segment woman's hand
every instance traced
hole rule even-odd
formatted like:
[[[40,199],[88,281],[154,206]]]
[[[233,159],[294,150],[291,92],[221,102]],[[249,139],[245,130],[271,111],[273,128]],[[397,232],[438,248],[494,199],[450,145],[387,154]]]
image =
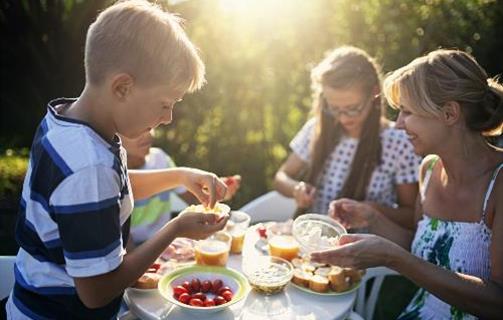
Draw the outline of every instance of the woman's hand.
[[[216,214],[208,213],[183,212],[174,219],[176,236],[190,238],[198,240],[199,239],[204,239],[216,232],[223,229],[225,226],[229,217],[226,213],[223,217]]]
[[[311,253],[311,261],[359,269],[365,269],[370,267],[383,266],[390,266],[391,259],[406,251],[392,242],[379,236],[368,234],[349,234],[341,237],[339,241],[340,246],[334,249]]]
[[[343,198],[330,202],[328,215],[342,224],[346,229],[362,228],[366,228],[370,226],[378,214],[377,210],[367,203],[345,198]]]
[[[311,206],[314,201],[315,196],[316,192],[316,188],[313,186],[307,183],[300,181],[294,188],[293,192],[293,196],[295,200],[298,207],[301,208],[307,208]]]
[[[188,190],[206,207],[213,208],[216,202],[224,199],[227,189],[225,183],[218,178],[215,174],[198,169],[188,168],[183,168],[183,183]]]

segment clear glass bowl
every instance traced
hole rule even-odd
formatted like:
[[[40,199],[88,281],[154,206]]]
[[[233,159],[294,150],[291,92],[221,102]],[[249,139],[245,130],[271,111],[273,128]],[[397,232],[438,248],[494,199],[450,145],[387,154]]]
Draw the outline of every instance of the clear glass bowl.
[[[255,257],[247,263],[243,264],[243,271],[253,289],[258,292],[266,295],[270,295],[278,293],[284,290],[285,286],[290,282],[293,276],[293,267],[291,263],[284,259],[278,257],[268,256],[259,256]]]
[[[300,216],[293,222],[292,233],[294,237],[300,245],[303,252],[306,253],[330,249],[337,245],[340,237],[347,233],[346,229],[339,223],[333,219],[325,215],[309,213]]]

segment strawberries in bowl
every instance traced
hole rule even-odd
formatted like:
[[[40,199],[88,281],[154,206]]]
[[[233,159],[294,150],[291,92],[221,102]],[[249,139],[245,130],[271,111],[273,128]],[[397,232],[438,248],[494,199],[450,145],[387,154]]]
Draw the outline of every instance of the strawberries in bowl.
[[[178,269],[169,274],[165,275],[159,282],[159,291],[164,298],[183,309],[190,312],[202,314],[221,310],[245,298],[250,289],[248,282],[242,274],[232,269],[223,267],[203,266],[194,265],[189,267]]]

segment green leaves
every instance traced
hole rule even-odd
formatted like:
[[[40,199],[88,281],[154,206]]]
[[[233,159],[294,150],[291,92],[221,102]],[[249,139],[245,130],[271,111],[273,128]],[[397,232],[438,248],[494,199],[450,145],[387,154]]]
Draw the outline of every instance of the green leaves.
[[[289,152],[288,143],[307,119],[311,104],[310,68],[322,59],[324,52],[342,44],[358,45],[380,60],[386,73],[405,64],[414,58],[438,47],[455,47],[471,51],[492,76],[502,72],[503,32],[503,7],[493,0],[432,0],[418,1],[382,0],[359,1],[349,0],[287,0],[281,1],[259,0],[211,0],[193,1],[160,1],[172,12],[180,13],[186,20],[186,29],[193,42],[200,48],[207,67],[208,84],[199,92],[185,97],[184,101],[175,107],[174,123],[160,130],[156,143],[169,152],[179,165],[189,165],[211,170],[223,175],[238,173],[243,176],[242,187],[232,205],[237,207],[271,188],[272,176]],[[36,127],[45,112],[45,104],[52,98],[63,96],[78,96],[84,85],[83,52],[86,30],[98,12],[113,1],[92,0],[16,1],[2,2],[0,17],[2,87],[0,91],[2,109],[0,133],[0,142],[3,147],[29,147]]]

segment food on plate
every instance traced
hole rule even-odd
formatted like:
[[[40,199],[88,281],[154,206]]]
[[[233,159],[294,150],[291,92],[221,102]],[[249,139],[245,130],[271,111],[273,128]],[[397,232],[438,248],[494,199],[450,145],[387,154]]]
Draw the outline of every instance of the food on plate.
[[[315,275],[309,279],[309,288],[314,291],[322,293],[328,291],[329,287],[329,282],[328,278],[319,275]]]
[[[159,263],[153,263],[141,277],[134,283],[132,287],[138,289],[156,289],[158,285],[158,283],[161,277],[162,276],[160,272],[163,266]]]
[[[291,261],[294,265],[294,274],[292,280],[293,283],[299,286],[321,293],[326,293],[331,290],[334,292],[344,292],[351,288],[359,282],[364,273],[363,271],[350,268],[343,268],[326,264],[314,263],[301,258],[297,258]]]
[[[349,277],[349,282],[354,283],[360,281],[363,275],[363,272],[360,270],[355,269],[351,268],[344,268],[344,273],[346,277]]]
[[[304,262],[301,258],[295,258],[291,260],[291,262],[295,269],[296,268],[301,268],[301,267]]]
[[[305,287],[309,287],[309,283],[313,275],[312,273],[304,271],[300,269],[295,269],[294,272],[292,280],[292,282],[300,286]]]
[[[141,289],[156,289],[159,281],[161,277],[161,275],[156,273],[147,272],[140,277],[133,286],[134,288]]]
[[[290,261],[297,257],[300,249],[298,244],[296,240],[292,236],[284,235],[277,235],[273,237],[268,241],[270,255],[282,258]]]
[[[322,276],[327,277],[332,268],[328,267],[320,267],[316,269],[315,268],[314,274]]]
[[[178,262],[190,262],[194,260],[195,254],[194,249],[196,241],[186,238],[176,238],[166,249],[161,255],[160,258],[165,261],[172,260]]]
[[[346,280],[346,276],[344,270],[342,268],[334,266],[331,270],[328,275],[328,278],[330,282],[330,286],[333,291],[338,292],[342,292],[348,289],[349,289],[350,285],[349,281]]]
[[[294,220],[290,219],[289,220],[282,222],[271,222],[266,224],[266,229],[267,237],[270,238],[276,235],[291,235],[292,233],[292,229],[293,221]]]
[[[173,297],[177,300],[184,304],[197,307],[212,307],[224,304],[232,300],[234,295],[233,291],[227,286],[220,279],[216,279],[212,281],[208,280],[201,280],[197,278],[193,278],[190,282],[186,281],[180,285],[173,287]]]

